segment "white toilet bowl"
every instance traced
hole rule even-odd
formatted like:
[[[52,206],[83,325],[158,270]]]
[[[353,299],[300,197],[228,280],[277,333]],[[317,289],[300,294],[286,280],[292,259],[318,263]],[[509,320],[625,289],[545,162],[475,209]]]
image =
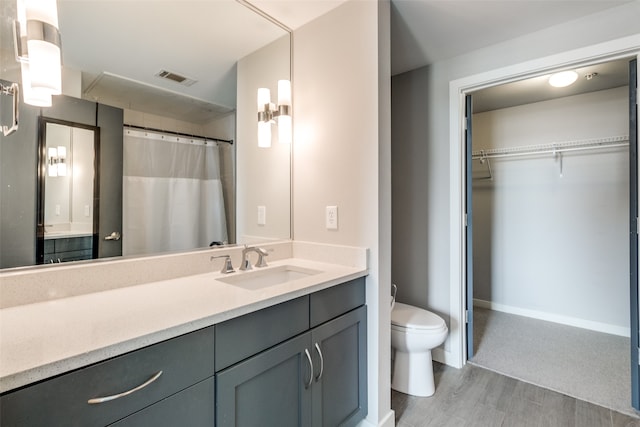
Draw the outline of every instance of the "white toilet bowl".
[[[393,389],[406,394],[425,397],[433,395],[435,391],[431,350],[443,343],[447,336],[448,329],[444,320],[435,314],[420,308],[396,302],[391,310],[391,344],[395,352],[392,382]]]

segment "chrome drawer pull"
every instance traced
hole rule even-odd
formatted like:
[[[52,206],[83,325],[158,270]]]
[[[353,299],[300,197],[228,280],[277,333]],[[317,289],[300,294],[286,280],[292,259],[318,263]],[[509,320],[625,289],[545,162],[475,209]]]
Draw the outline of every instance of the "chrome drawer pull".
[[[308,350],[309,349],[305,349],[305,353],[310,367],[310,374],[308,383],[305,384],[305,389],[308,389],[312,384],[314,376],[313,362],[312,361],[311,356]]]
[[[130,390],[117,394],[109,396],[103,397],[93,398],[88,400],[88,404],[97,404],[106,402],[110,401],[129,395],[146,387],[158,379],[162,375],[163,371],[160,371],[144,383]]]
[[[323,374],[324,364],[323,356],[320,348],[317,342],[315,344],[315,348],[320,358],[320,371],[318,375],[315,378],[316,381],[319,381]]]

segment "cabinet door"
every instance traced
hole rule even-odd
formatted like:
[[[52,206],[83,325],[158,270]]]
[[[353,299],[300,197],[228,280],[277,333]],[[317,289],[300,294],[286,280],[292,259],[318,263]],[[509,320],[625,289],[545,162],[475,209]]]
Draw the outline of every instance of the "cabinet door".
[[[238,427],[271,426],[286,427],[309,426],[311,418],[311,388],[307,386],[311,381],[310,359],[306,356],[310,351],[310,334],[306,333],[261,353],[218,373],[216,381],[217,390],[216,425],[220,427],[229,426]]]
[[[214,411],[215,407],[215,392],[214,377],[207,379],[127,417],[111,425],[111,427],[173,427],[182,425],[192,427],[213,427],[215,423]]]
[[[313,394],[313,427],[354,426],[367,415],[367,389],[366,326],[366,305],[311,330],[312,338],[314,375]]]

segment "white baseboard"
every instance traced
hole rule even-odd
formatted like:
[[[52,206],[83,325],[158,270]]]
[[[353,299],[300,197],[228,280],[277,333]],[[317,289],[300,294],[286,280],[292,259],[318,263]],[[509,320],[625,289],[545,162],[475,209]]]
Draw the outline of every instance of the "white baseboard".
[[[436,348],[432,350],[432,358],[433,360],[451,367],[458,368],[457,364],[457,360],[454,358],[452,353],[444,350],[443,348]]]
[[[510,306],[479,299],[474,299],[474,306],[517,315],[533,318],[586,329],[609,334],[626,337],[630,337],[630,328],[614,325],[567,316]]]
[[[391,409],[384,418],[383,416],[383,418],[378,425],[378,427],[394,427],[395,425],[395,412]]]
[[[377,425],[371,422],[366,419],[362,420],[356,427],[395,427],[395,412],[392,410],[390,410],[385,417],[383,417]]]

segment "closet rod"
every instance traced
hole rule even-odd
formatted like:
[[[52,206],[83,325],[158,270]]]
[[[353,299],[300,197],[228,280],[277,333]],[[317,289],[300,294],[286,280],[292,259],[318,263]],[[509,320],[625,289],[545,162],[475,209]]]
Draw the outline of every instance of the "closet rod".
[[[472,152],[472,159],[481,159],[500,158],[520,156],[527,156],[541,154],[560,154],[565,152],[590,150],[623,147],[628,146],[628,136],[617,136],[615,137],[578,141],[572,141],[559,143],[543,144],[535,146],[530,146],[516,147],[497,149],[480,150]]]
[[[208,137],[182,133],[178,132],[159,129],[147,127],[138,126],[134,125],[124,124],[124,127],[140,130],[163,133],[179,136],[209,140],[210,141],[226,143],[231,145],[235,142],[232,140],[228,140],[217,138]]]

